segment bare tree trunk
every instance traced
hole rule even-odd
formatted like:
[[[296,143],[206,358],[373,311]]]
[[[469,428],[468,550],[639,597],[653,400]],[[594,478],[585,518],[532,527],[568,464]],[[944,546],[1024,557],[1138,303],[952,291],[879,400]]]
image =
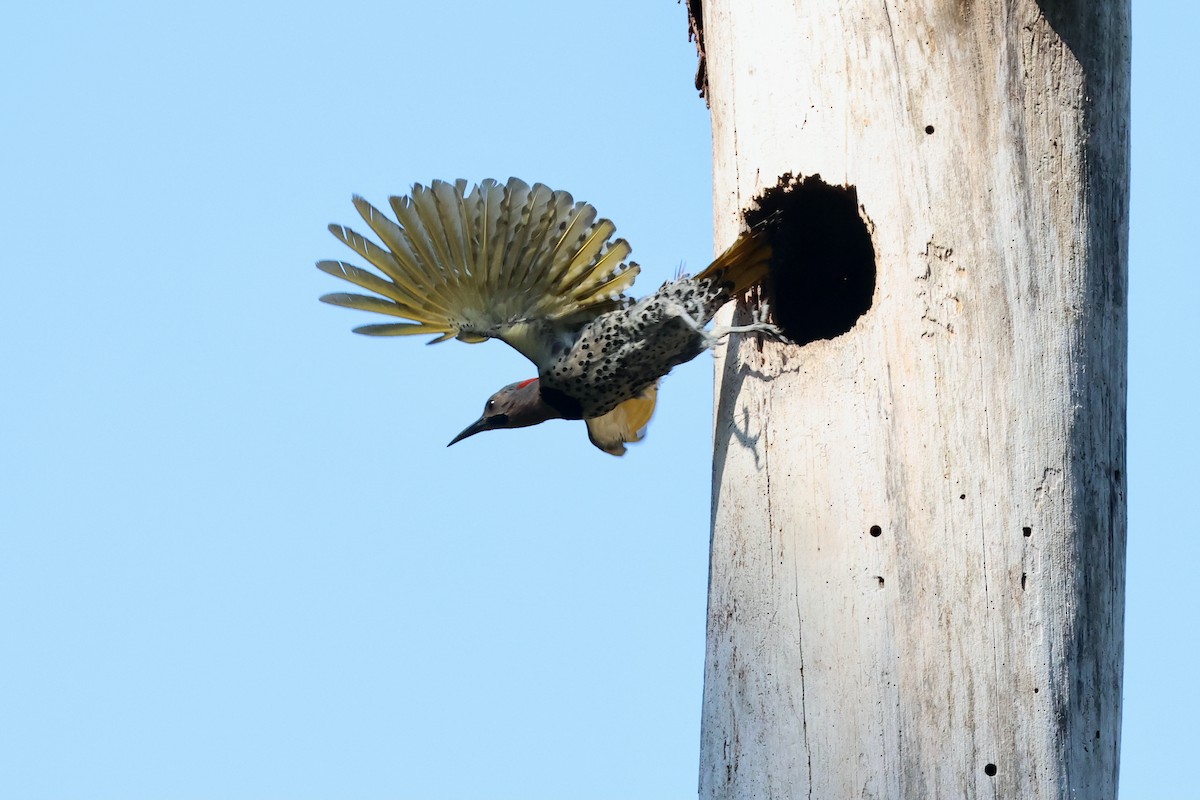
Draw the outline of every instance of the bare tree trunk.
[[[700,786],[703,798],[1115,798],[1118,772],[1125,556],[1125,435],[1129,38],[1129,0],[1082,2],[1042,0],[703,0],[703,33],[713,125],[717,245],[734,240],[743,207],[784,173],[819,174],[830,183],[854,186],[875,249],[877,276],[870,309],[843,335],[797,347],[737,338],[718,363],[713,527]]]

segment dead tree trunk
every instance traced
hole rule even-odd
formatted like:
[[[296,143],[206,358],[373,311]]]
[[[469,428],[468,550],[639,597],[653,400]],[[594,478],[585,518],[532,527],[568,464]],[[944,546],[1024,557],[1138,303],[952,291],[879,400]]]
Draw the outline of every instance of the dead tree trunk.
[[[717,249],[735,239],[742,209],[786,172],[854,187],[874,247],[876,276],[869,309],[842,335],[797,347],[737,338],[718,359],[713,528],[700,784],[702,798],[1115,798],[1119,756],[1125,540],[1125,436],[1129,37],[1129,0],[882,0],[704,0],[702,33],[714,142]],[[781,308],[803,294],[803,280],[774,301]]]

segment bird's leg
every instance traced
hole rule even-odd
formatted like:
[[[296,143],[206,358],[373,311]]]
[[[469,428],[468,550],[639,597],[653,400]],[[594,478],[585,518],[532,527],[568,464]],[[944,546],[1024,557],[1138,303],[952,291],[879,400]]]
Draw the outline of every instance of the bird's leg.
[[[769,311],[768,304],[764,301],[758,305],[753,314],[751,324],[736,326],[714,326],[713,331],[706,335],[712,339],[714,344],[718,340],[733,333],[760,333],[779,341],[787,341],[783,331],[777,326],[766,321]]]
[[[705,348],[711,348],[716,344],[717,338],[713,337],[705,328],[703,324],[692,316],[683,305],[673,301],[668,301],[664,303],[664,311],[669,314],[677,317],[704,339],[704,344]]]
[[[761,303],[755,312],[752,323],[739,326],[714,326],[711,332],[705,329],[703,324],[690,315],[681,304],[670,302],[665,305],[665,310],[677,317],[702,337],[706,348],[715,347],[723,337],[736,333],[762,333],[778,340],[785,340],[782,330],[773,324],[766,322],[768,310],[766,303]]]

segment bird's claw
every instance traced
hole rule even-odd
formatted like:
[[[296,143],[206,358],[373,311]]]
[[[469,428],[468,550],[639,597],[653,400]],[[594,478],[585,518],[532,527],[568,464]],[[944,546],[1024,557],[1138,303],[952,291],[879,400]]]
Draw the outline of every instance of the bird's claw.
[[[769,308],[767,302],[763,301],[755,309],[752,316],[752,321],[748,324],[736,326],[716,326],[708,336],[713,340],[712,345],[721,338],[736,333],[756,333],[764,335],[777,341],[787,341],[786,336],[780,327],[767,321],[769,314]]]

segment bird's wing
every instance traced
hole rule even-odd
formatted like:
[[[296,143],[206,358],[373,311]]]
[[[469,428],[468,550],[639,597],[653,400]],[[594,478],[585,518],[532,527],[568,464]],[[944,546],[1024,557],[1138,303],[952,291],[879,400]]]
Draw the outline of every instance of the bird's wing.
[[[624,455],[626,451],[625,443],[638,443],[644,436],[644,430],[652,417],[656,403],[657,383],[643,391],[640,395],[625,401],[606,414],[586,420],[589,438],[596,447],[610,454],[618,456]]]
[[[331,232],[378,270],[381,275],[340,261],[321,261],[318,268],[367,290],[373,294],[330,293],[319,299],[331,304],[390,315],[408,321],[360,326],[354,332],[370,335],[438,334],[437,342],[453,337],[470,343],[501,337],[542,367],[549,356],[538,332],[585,321],[621,305],[640,268],[634,263],[625,263],[631,248],[623,239],[610,240],[616,227],[587,203],[574,201],[569,193],[511,178],[505,186],[489,178],[466,192],[467,182],[433,181],[430,187],[415,185],[410,196],[389,198],[395,221],[356,195],[353,204],[383,246],[344,226],[330,225]]]

